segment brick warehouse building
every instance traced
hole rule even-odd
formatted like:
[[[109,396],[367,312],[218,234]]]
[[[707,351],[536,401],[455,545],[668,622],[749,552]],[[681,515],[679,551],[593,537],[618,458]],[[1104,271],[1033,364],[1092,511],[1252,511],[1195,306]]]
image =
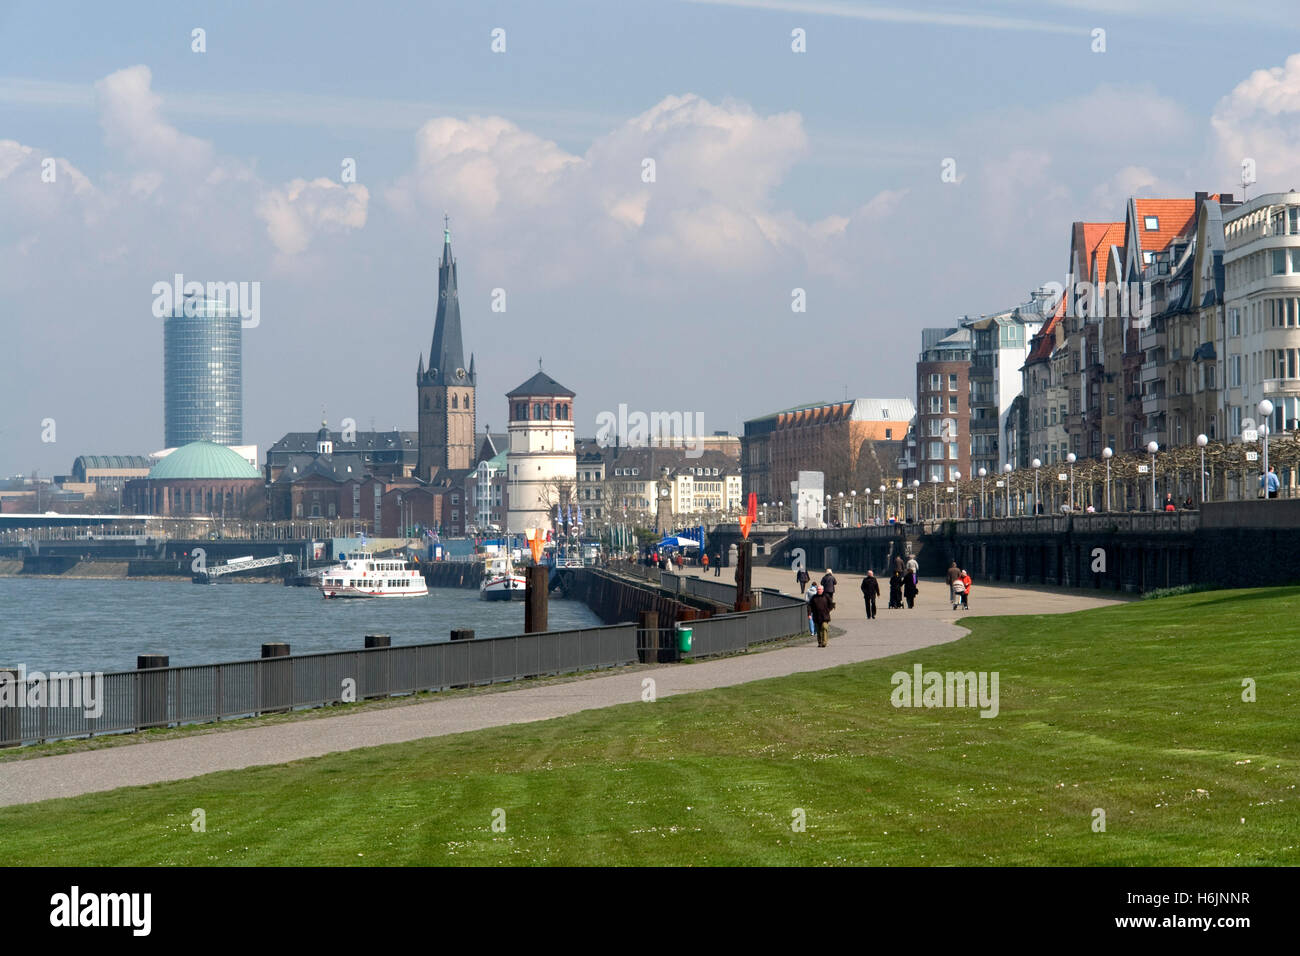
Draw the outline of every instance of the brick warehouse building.
[[[824,474],[827,493],[874,488],[895,475],[897,459],[915,410],[910,399],[864,399],[802,406],[746,421],[741,443],[742,494],[756,493],[759,501],[789,501],[791,483],[797,479],[798,471],[819,471]]]

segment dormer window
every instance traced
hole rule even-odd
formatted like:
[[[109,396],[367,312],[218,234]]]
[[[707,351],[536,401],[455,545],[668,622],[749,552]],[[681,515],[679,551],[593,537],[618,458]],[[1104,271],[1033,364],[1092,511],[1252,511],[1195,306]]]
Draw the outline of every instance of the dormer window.
[[[1144,217],[1144,229],[1147,231],[1159,231],[1159,221],[1158,216],[1148,215]]]

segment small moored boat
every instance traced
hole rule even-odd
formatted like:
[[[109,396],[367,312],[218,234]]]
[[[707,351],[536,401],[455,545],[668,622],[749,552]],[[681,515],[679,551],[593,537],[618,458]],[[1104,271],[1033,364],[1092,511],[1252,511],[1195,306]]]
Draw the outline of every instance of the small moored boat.
[[[526,577],[514,568],[509,552],[504,550],[498,553],[487,557],[480,589],[480,597],[484,600],[494,601],[509,600],[524,600],[526,592]]]

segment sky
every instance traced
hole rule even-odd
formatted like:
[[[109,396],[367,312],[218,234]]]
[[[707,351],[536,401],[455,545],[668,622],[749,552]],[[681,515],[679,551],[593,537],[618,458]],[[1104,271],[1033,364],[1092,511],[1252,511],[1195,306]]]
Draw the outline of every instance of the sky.
[[[912,397],[920,329],[1015,306],[1046,281],[1063,282],[1071,222],[1122,220],[1129,196],[1190,196],[1197,190],[1239,192],[1242,159],[1256,160],[1257,193],[1300,188],[1300,27],[1286,1],[1264,0],[1229,10],[1219,3],[1111,0],[1005,0],[983,3],[679,0],[500,3],[193,2],[63,3],[0,0],[0,474],[66,474],[79,454],[146,454],[163,447],[162,331],[152,288],[180,273],[188,280],[258,283],[260,315],[243,333],[244,441],[266,447],[284,434],[351,418],[362,428],[415,427],[415,366],[432,342],[444,213],[451,218],[465,346],[477,359],[479,427],[505,428],[507,392],[542,367],[574,392],[578,432],[591,436],[600,413],[628,409],[702,415],[706,430],[740,431],[743,420],[792,405],[851,397]]]

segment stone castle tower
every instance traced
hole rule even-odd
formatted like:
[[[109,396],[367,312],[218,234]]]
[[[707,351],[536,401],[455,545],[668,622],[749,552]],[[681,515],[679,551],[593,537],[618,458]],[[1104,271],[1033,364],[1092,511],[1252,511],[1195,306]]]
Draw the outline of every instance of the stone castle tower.
[[[419,449],[416,476],[429,482],[448,470],[470,469],[473,465],[476,424],[476,377],[473,355],[465,368],[457,285],[456,263],[452,256],[449,224],[445,223],[443,255],[439,267],[439,294],[433,339],[427,370],[421,355],[417,372]]]

